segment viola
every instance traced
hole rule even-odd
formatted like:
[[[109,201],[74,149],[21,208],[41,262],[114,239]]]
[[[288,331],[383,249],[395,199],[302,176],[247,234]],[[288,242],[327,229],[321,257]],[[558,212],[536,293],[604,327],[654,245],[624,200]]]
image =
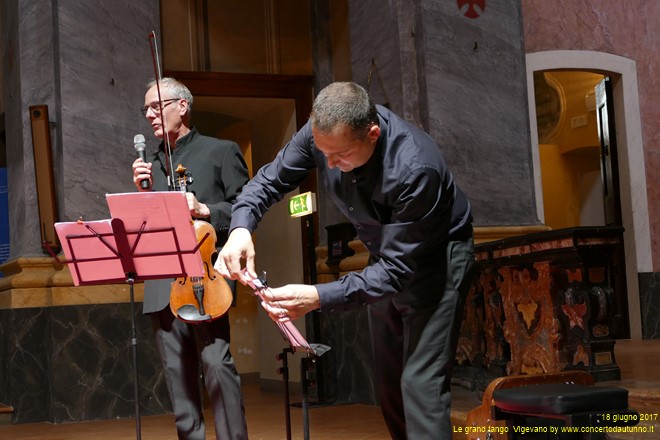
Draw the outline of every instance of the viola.
[[[213,267],[212,258],[217,251],[215,245],[217,237],[213,226],[204,220],[192,220],[203,264],[203,277],[184,277],[178,278],[171,284],[170,301],[170,309],[177,318],[187,322],[195,323],[211,321],[224,315],[231,306],[233,299],[233,293],[227,282]],[[180,164],[175,171],[178,175],[178,189],[185,193],[187,185],[193,180],[186,173],[186,168]]]

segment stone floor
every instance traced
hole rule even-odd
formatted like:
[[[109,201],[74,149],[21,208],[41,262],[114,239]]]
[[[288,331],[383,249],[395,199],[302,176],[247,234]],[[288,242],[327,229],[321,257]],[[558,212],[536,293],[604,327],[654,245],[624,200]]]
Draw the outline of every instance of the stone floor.
[[[660,440],[660,346],[660,339],[640,341],[617,341],[615,348],[616,360],[621,369],[622,380],[601,383],[597,385],[620,386],[628,388],[630,406],[651,419],[640,423],[655,433],[618,435],[609,437],[610,440]],[[378,407],[364,405],[314,407],[309,412],[310,439],[318,440],[379,440],[389,438]],[[136,425],[133,418],[53,425],[45,423],[18,425],[8,425],[8,414],[0,414],[0,439],[23,440],[47,439],[52,440],[127,440],[135,438]],[[282,394],[262,392],[256,384],[245,388],[246,414],[252,440],[268,440],[285,438]],[[142,440],[175,440],[172,415],[142,417]],[[467,413],[481,403],[476,393],[454,386],[452,416],[455,426],[466,425]],[[300,408],[290,407],[292,440],[303,439],[303,423]],[[455,434],[453,440],[465,440],[465,435]],[[213,438],[212,426],[208,428],[207,439]]]

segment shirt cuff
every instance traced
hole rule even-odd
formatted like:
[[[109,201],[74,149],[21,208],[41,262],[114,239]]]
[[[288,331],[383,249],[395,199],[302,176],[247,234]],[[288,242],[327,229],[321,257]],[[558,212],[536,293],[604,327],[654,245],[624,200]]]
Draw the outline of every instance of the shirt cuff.
[[[338,281],[328,282],[330,283],[317,284],[315,286],[319,295],[320,307],[321,312],[332,312],[344,310],[351,308],[349,305],[350,303],[345,296],[343,285]]]

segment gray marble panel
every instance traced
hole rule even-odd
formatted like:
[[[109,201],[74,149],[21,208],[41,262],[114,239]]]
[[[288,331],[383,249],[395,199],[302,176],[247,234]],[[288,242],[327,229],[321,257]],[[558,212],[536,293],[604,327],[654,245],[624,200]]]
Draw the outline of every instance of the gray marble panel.
[[[526,90],[523,40],[519,2],[515,0],[488,2],[483,14],[475,19],[466,18],[453,2],[441,2],[425,0],[423,4],[426,68],[426,81],[429,99],[430,133],[440,143],[451,170],[473,204],[476,224],[483,225],[532,224],[537,222],[534,201],[530,140]]]
[[[51,105],[55,102],[54,87],[54,68],[52,28],[52,9],[51,2],[23,2],[3,2],[2,20],[3,68],[5,120],[7,146],[10,228],[10,259],[22,255],[33,255],[40,252],[41,245],[38,215],[29,105]]]
[[[402,108],[395,110],[407,120],[428,131],[429,126],[426,77],[425,68],[426,63],[424,52],[423,14],[421,12],[421,0],[394,0],[397,12],[399,43],[399,52],[401,68]]]
[[[133,144],[133,136],[138,133],[148,134],[152,131],[138,110],[142,106],[146,83],[155,77],[151,55],[149,33],[154,29],[158,36],[158,2],[86,2],[81,1],[59,3],[59,31],[60,51],[59,64],[61,79],[61,107],[62,167],[64,198],[62,219],[75,220],[81,215],[90,220],[108,217],[105,193],[129,192],[134,190],[130,166],[136,155]]]
[[[639,273],[640,302],[642,321],[642,337],[645,339],[655,339],[660,338],[660,272],[650,272],[648,273]]]
[[[337,376],[338,400],[377,405],[377,398],[373,375],[374,364],[371,339],[369,329],[367,308],[363,308],[351,312],[343,313],[343,319],[336,321],[335,325],[338,342],[335,346],[337,363]]]
[[[399,54],[398,24],[396,10],[393,0],[351,0],[349,4],[349,23],[351,39],[351,61],[353,81],[366,88],[376,103],[386,105],[398,112],[402,110],[402,97],[401,68]]]
[[[322,382],[324,386],[323,395],[328,403],[358,403],[374,405],[377,401],[375,386],[373,379],[373,359],[371,339],[369,331],[367,308],[339,313],[319,314],[321,341],[315,340],[315,342],[322,342],[332,348],[319,359],[320,374],[323,375]]]
[[[15,408],[12,418],[13,423],[49,422],[58,423],[134,416],[134,383],[132,349],[130,342],[131,321],[129,304],[98,305],[4,310],[0,313],[0,325],[6,341],[0,352],[0,383],[8,384],[1,399]],[[137,310],[135,314],[140,398],[140,411],[142,415],[161,414],[172,411],[157,352],[155,347],[149,318]]]
[[[33,158],[31,128],[28,108],[32,105],[47,105],[51,127],[51,140],[59,214],[59,220],[75,220],[81,215],[90,220],[107,217],[105,193],[133,191],[130,166],[136,155],[133,146],[133,136],[138,133],[151,133],[150,128],[140,113],[146,83],[155,77],[148,34],[153,30],[159,35],[159,3],[155,0],[132,2],[127,0],[88,2],[78,0],[65,2],[43,1],[3,2],[2,27],[4,94],[10,212],[10,258],[42,254]]]
[[[12,421],[34,422],[47,420],[49,407],[49,392],[51,383],[50,358],[48,354],[50,350],[50,342],[48,336],[48,326],[49,318],[47,309],[6,309],[0,311],[0,333],[4,342],[3,349],[0,353],[0,375],[3,385],[3,397],[2,402],[13,406],[15,410],[12,416]]]
[[[455,2],[440,2],[429,0],[405,0],[378,1],[349,1],[349,13],[353,80],[367,87],[376,101],[385,104],[410,121],[426,129],[439,143],[452,172],[472,202],[476,225],[538,224],[533,180],[520,3],[515,0],[489,2],[479,18],[468,18]],[[331,206],[320,202],[321,227],[342,221]]]
[[[487,7],[478,18],[467,18],[454,2],[440,2],[427,0],[393,2],[349,1],[353,80],[366,86],[371,71],[370,93],[378,103],[386,103],[396,112],[425,129],[439,142],[451,170],[473,204],[476,224],[484,225],[538,224],[534,195],[526,88],[523,39],[520,4],[514,0],[487,3]]]
[[[425,101],[424,78],[419,74],[418,64],[423,64],[423,59],[419,54],[418,43],[422,35],[415,33],[418,20],[418,0],[413,1],[414,8],[405,0],[350,0],[349,5],[349,25],[352,80],[366,88],[376,103],[385,105],[414,123],[421,126],[426,120],[427,109],[420,105],[420,101]],[[325,226],[343,222],[347,220],[328,199],[324,188],[319,187],[320,240],[323,244],[326,240]],[[318,50],[314,54],[315,66],[326,66],[332,63],[331,54]],[[315,38],[320,41],[332,39],[328,29],[325,33],[316,28]],[[322,87],[328,84],[326,70],[321,72],[326,81],[316,85]]]
[[[325,86],[334,81],[333,70],[332,40],[331,29],[331,21],[330,0],[318,0],[310,3],[310,14],[313,25],[311,28],[312,52],[314,79],[314,88],[316,94]]]
[[[333,70],[334,61],[332,52],[331,17],[329,0],[318,0],[310,3],[311,26],[312,53],[315,93],[318,93],[321,89],[335,80]],[[320,184],[317,190],[317,196],[319,219],[319,243],[325,243],[327,239],[325,226],[347,221],[343,215],[332,202],[324,186]]]

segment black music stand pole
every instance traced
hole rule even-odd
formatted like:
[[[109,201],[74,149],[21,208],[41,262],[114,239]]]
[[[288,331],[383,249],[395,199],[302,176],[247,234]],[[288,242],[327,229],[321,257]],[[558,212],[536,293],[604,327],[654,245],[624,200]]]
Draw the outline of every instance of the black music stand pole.
[[[309,440],[309,416],[308,393],[308,388],[309,382],[308,378],[310,367],[310,358],[306,357],[301,359],[300,370],[301,379],[302,387],[302,405],[303,427],[303,434],[304,440]]]
[[[131,329],[130,340],[132,355],[134,378],[134,393],[135,407],[136,429],[136,436],[137,440],[141,440],[141,427],[139,401],[139,381],[138,370],[137,347],[136,325],[135,320],[134,282],[136,274],[134,273],[128,273],[127,281],[130,287],[130,301],[131,323]]]
[[[289,378],[289,374],[287,354],[290,353],[294,353],[293,349],[289,347],[285,347],[281,353],[277,355],[277,359],[282,362],[282,367],[279,368],[278,371],[283,377],[284,389],[284,405],[285,415],[286,437],[287,440],[291,440],[291,428],[290,405]]]
[[[309,431],[309,406],[308,402],[309,388],[311,382],[310,373],[315,366],[317,355],[313,353],[308,352],[308,356],[301,358],[300,371],[302,390],[302,401],[301,406],[302,410],[303,424],[304,440],[309,440],[310,436]],[[281,353],[277,355],[277,359],[281,361],[283,366],[278,369],[278,373],[283,376],[284,390],[285,421],[286,427],[286,439],[291,440],[290,396],[289,389],[289,373],[287,355],[289,353],[295,353],[295,349],[287,346]],[[330,348],[319,344],[310,344],[313,350],[320,348],[320,355]]]

